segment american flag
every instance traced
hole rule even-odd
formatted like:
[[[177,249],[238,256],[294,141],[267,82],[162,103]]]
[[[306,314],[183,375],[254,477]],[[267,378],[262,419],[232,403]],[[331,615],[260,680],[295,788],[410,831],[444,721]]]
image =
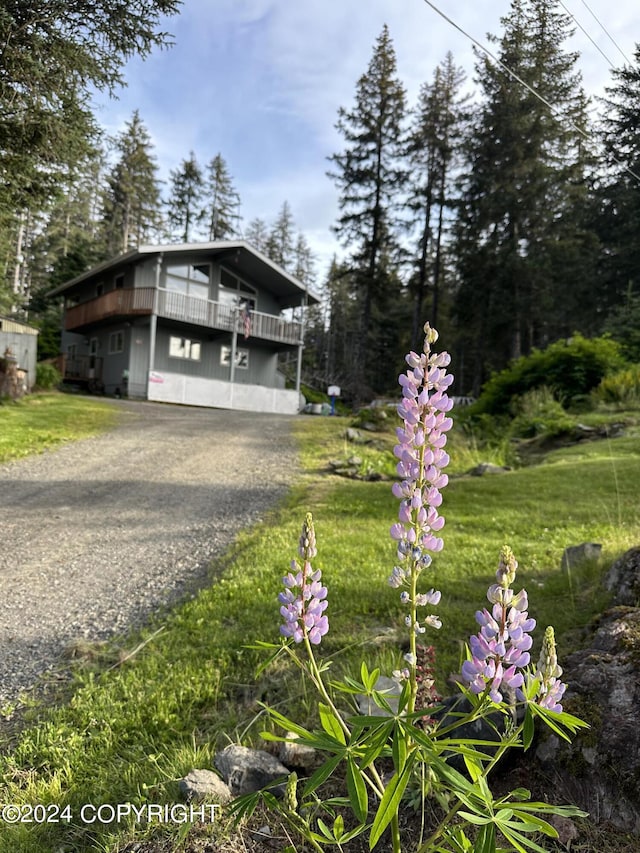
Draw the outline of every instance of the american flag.
[[[243,325],[244,333],[244,338],[247,339],[249,338],[251,331],[251,314],[249,302],[245,301],[243,305],[242,314]]]

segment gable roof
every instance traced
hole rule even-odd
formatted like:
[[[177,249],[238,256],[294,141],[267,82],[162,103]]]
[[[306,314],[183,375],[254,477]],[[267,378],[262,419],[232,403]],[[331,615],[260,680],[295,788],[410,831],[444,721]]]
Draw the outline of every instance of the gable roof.
[[[50,291],[50,295],[59,295],[89,279],[101,273],[134,264],[149,257],[170,255],[176,259],[188,260],[189,256],[196,254],[205,254],[254,282],[263,283],[266,288],[276,296],[284,308],[300,305],[302,296],[306,294],[309,304],[316,304],[320,302],[319,297],[297,279],[243,240],[177,244],[155,245],[144,245],[99,264]]]

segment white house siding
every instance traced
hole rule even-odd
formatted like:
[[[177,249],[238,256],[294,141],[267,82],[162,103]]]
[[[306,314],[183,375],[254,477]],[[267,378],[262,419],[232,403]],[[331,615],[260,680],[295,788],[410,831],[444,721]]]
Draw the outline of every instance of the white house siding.
[[[167,327],[158,323],[154,365],[154,369],[178,374],[228,381],[230,376],[230,366],[221,363],[221,347],[231,347],[231,337],[224,336],[209,340],[211,331],[200,327]],[[277,354],[270,349],[253,345],[250,338],[246,342],[240,334],[237,343],[238,349],[249,349],[249,368],[236,368],[234,381],[238,384],[243,384],[273,386],[277,385]],[[191,339],[201,343],[201,356],[199,361],[184,359],[176,359],[169,356],[169,340],[172,335]]]
[[[216,380],[150,370],[148,400],[178,404],[280,414],[298,414],[304,401],[299,392],[253,385],[240,385]]]

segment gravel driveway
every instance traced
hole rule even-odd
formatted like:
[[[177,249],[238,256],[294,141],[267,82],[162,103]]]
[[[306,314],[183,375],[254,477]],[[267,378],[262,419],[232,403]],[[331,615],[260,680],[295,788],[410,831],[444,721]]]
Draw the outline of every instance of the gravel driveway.
[[[124,401],[111,401],[121,412],[120,426],[103,436],[68,444],[57,450],[0,466],[0,487],[3,497],[0,561],[0,701],[16,699],[20,691],[34,685],[40,675],[59,666],[61,653],[76,639],[99,640],[139,624],[158,606],[173,602],[207,581],[207,563],[226,548],[240,529],[256,521],[284,495],[296,472],[296,455],[290,432],[293,417],[188,408]]]

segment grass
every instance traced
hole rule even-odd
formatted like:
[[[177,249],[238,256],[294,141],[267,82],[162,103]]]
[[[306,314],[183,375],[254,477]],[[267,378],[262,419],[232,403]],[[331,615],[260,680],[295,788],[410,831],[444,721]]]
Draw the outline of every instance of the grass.
[[[17,401],[0,401],[0,463],[55,448],[63,443],[92,436],[114,423],[118,413],[111,406],[101,401],[52,392],[27,396]]]
[[[73,680],[55,703],[43,706],[25,696],[22,708],[5,708],[5,737],[0,756],[0,802],[68,805],[74,819],[58,824],[5,826],[0,839],[0,853],[41,853],[45,851],[122,851],[128,842],[171,835],[174,850],[188,826],[83,824],[77,819],[82,803],[180,803],[177,781],[194,767],[210,767],[215,750],[229,742],[257,742],[263,721],[262,700],[304,721],[313,716],[315,704],[293,671],[283,664],[257,679],[254,673],[264,657],[246,644],[277,639],[279,581],[294,554],[305,511],[314,512],[319,552],[316,562],[329,589],[331,630],[323,642],[323,656],[333,660],[333,671],[355,670],[363,656],[387,672],[399,665],[405,634],[397,593],[385,583],[394,563],[394,548],[387,533],[398,509],[387,482],[365,483],[326,474],[328,460],[344,453],[361,455],[361,449],[344,442],[347,420],[342,418],[302,418],[295,422],[304,472],[289,498],[264,522],[241,534],[226,555],[212,566],[212,585],[169,613],[161,614],[141,633],[77,650]],[[476,629],[473,614],[482,605],[504,541],[511,545],[520,563],[519,582],[529,590],[530,610],[541,626],[555,624],[560,658],[579,643],[581,630],[607,602],[598,585],[604,566],[637,541],[640,519],[636,485],[640,476],[640,448],[636,440],[620,438],[553,451],[544,464],[481,478],[463,476],[460,468],[444,492],[445,550],[438,556],[431,582],[444,593],[438,611],[445,627],[428,638],[436,647],[440,690],[448,691],[447,675],[458,668],[463,641]],[[602,562],[588,564],[568,575],[558,570],[564,547],[592,540],[603,544]],[[379,464],[387,466],[392,437],[375,435],[379,445],[366,452],[386,456]],[[464,439],[457,436],[451,446],[463,449]]]

